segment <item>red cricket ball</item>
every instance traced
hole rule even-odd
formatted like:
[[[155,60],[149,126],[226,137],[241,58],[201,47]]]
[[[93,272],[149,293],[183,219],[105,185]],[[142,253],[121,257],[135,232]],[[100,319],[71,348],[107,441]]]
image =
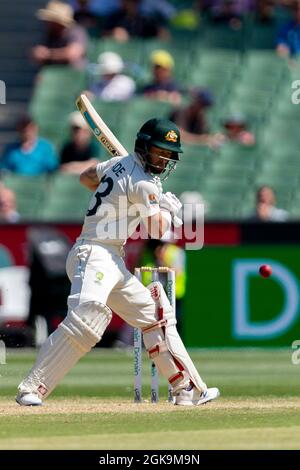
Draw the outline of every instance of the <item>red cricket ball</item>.
[[[270,277],[272,273],[272,269],[270,265],[262,265],[261,267],[260,265],[259,271],[260,275],[265,278],[266,278]]]

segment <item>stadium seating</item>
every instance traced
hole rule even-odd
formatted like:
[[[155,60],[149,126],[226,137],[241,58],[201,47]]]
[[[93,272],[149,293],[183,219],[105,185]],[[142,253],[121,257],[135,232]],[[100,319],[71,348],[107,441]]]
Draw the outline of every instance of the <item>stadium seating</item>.
[[[21,219],[32,220],[39,220],[42,216],[43,209],[45,201],[47,198],[47,194],[48,182],[46,176],[25,177],[20,175],[10,174],[3,175],[3,183],[14,191],[16,195],[18,212],[20,213]]]
[[[239,28],[231,28],[224,24],[215,24],[203,14],[197,30],[186,31],[173,27],[171,40],[147,40],[135,39],[122,43],[106,38],[92,37],[89,42],[88,53],[89,62],[95,64],[100,53],[106,51],[115,51],[123,57],[127,71],[141,85],[150,78],[150,54],[157,49],[167,49],[175,59],[175,76],[184,87],[201,86],[210,88],[215,95],[215,105],[206,113],[212,132],[223,131],[222,122],[230,113],[244,113],[256,138],[256,146],[249,148],[229,142],[214,150],[202,145],[184,145],[185,152],[174,173],[164,182],[164,187],[178,195],[186,189],[199,191],[209,204],[208,218],[231,218],[246,217],[253,211],[255,190],[262,184],[272,184],[278,195],[278,203],[291,210],[292,216],[300,215],[297,207],[300,172],[298,163],[300,107],[292,103],[291,96],[294,90],[291,86],[293,80],[299,79],[298,69],[289,67],[287,61],[278,58],[273,49],[273,40],[278,19],[268,24],[258,24],[252,15],[244,18]],[[35,71],[28,63],[26,52],[40,35],[40,24],[36,21],[28,22],[28,27],[24,24],[22,14],[26,18],[45,2],[41,0],[33,0],[25,7],[22,1],[17,0],[18,15],[14,14],[16,6],[5,1],[5,10],[0,19],[0,52],[4,56],[0,66],[0,78],[9,82],[12,101],[4,108],[0,120],[2,145],[14,139],[13,127],[14,119],[26,109],[26,102]],[[60,149],[69,132],[68,115],[75,110],[75,98],[94,78],[92,67],[84,72],[64,66],[50,66],[42,69],[32,95],[29,109],[39,126],[41,135],[51,140]],[[58,175],[49,178],[25,179],[14,176],[5,176],[6,183],[16,191],[21,215],[26,218],[61,219],[81,219],[90,193],[79,186],[77,177]],[[94,105],[108,125],[127,149],[132,151],[137,130],[148,119],[155,117],[168,117],[174,107],[169,103],[152,101],[139,96],[126,103],[107,103],[96,99]],[[191,2],[173,1],[181,7],[190,7]],[[43,186],[47,188],[47,205],[41,195]]]
[[[61,220],[65,221],[82,220],[87,209],[88,202],[92,194],[85,188],[79,184],[79,179],[77,175],[71,175],[57,174],[52,177],[50,182],[49,189],[47,196],[47,202],[43,208],[42,217],[43,220]]]
[[[80,70],[76,70],[66,66],[49,66],[44,68],[40,73],[39,80],[33,95],[30,106],[30,112],[40,128],[40,135],[50,139],[59,149],[68,134],[68,114],[75,110],[75,99],[86,86],[86,73]]]
[[[28,2],[21,0],[16,0],[12,2],[8,0],[2,0],[0,10],[0,80],[4,81],[6,86],[7,105],[1,107],[1,116],[3,119],[0,123],[0,152],[7,142],[14,140],[16,136],[15,129],[15,124],[19,117],[26,109],[27,104],[30,99],[36,68],[29,59],[29,54],[30,48],[41,38],[42,27],[41,23],[35,16],[35,10],[45,4],[44,0],[32,0]]]
[[[122,114],[118,113],[117,120],[117,125],[115,128],[117,136],[124,146],[130,151],[132,151],[134,147],[135,136],[139,128],[149,119],[157,117],[168,117],[172,108],[172,104],[165,102],[160,102],[142,97],[135,97],[125,109],[130,112]],[[121,106],[117,103],[116,105],[117,109]],[[112,122],[108,120],[107,122]]]
[[[115,41],[108,38],[104,39],[99,39],[93,38],[91,42],[88,52],[88,58],[91,63],[96,63],[99,55],[100,54],[107,51],[112,52],[116,52],[122,57],[125,62],[131,62],[139,64],[142,60],[143,50],[143,44],[144,44],[142,40],[132,40],[124,43]]]

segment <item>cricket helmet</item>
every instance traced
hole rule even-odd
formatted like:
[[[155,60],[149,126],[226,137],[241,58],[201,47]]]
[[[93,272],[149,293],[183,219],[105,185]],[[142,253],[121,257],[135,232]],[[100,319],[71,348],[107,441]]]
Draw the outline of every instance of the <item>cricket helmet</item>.
[[[158,119],[154,118],[149,120],[142,126],[137,135],[137,140],[141,140],[142,142],[147,144],[148,148],[152,145],[167,150],[171,151],[175,153],[182,153],[180,141],[180,132],[178,128],[172,121],[165,119]]]
[[[150,148],[153,146],[172,152],[170,159],[169,159],[172,164],[168,164],[162,172],[168,171],[166,177],[168,176],[171,170],[175,169],[176,163],[179,159],[179,153],[183,153],[180,141],[180,132],[177,126],[172,121],[165,119],[159,119],[155,118],[147,121],[138,131],[135,143],[135,151],[141,156],[143,161],[145,164],[145,169],[151,172],[151,166],[152,169]]]

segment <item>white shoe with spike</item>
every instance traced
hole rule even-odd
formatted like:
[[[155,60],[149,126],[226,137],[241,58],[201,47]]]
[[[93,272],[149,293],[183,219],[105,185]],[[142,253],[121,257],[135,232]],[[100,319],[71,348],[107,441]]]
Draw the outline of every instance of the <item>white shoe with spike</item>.
[[[205,391],[201,393],[199,390],[194,387],[190,389],[185,389],[179,390],[175,395],[174,405],[187,406],[194,406],[201,405],[213,400],[217,399],[220,395],[219,389],[215,387],[209,388]]]
[[[24,406],[40,406],[42,405],[42,401],[36,393],[32,393],[28,392],[29,393],[19,393],[16,398],[16,401],[19,405]]]

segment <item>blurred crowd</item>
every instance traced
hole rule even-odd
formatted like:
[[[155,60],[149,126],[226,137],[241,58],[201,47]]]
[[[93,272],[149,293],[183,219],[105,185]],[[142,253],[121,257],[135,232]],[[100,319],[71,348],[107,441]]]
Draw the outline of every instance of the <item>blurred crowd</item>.
[[[87,60],[87,50],[90,36],[101,38],[111,38],[119,42],[126,42],[133,38],[169,40],[174,27],[188,30],[201,28],[202,17],[213,23],[227,24],[229,28],[238,29],[250,14],[261,23],[273,22],[276,7],[285,8],[289,18],[280,28],[274,41],[277,53],[281,57],[295,57],[300,51],[300,0],[196,0],[192,2],[183,2],[184,7],[167,0],[71,0],[67,2],[53,0],[36,12],[37,16],[45,25],[44,39],[31,49],[31,60],[40,67],[56,64],[72,66],[78,69],[92,70]],[[146,82],[141,85],[127,69],[124,58],[114,51],[101,52],[93,69],[93,78],[85,92],[90,98],[106,101],[126,101],[140,95],[148,99],[172,103],[173,109],[169,116],[180,128],[183,142],[189,144],[200,144],[216,150],[230,142],[236,142],[242,146],[250,147],[256,145],[256,137],[245,115],[237,112],[224,117],[216,129],[212,129],[207,116],[215,104],[214,94],[209,88],[198,86],[189,87],[178,80],[176,71],[179,66],[171,53],[164,49],[156,49],[148,58],[150,73]],[[99,158],[99,149],[80,113],[74,112],[69,117],[69,138],[59,151],[46,139],[40,137],[37,123],[28,115],[21,117],[16,125],[18,139],[7,146],[0,157],[0,171],[32,176],[59,171],[77,175]],[[0,195],[0,218],[14,223],[19,219],[13,193],[2,185]],[[274,219],[283,220],[288,215],[266,210],[266,206],[257,204],[256,216],[262,220]],[[267,200],[275,207],[275,195]]]
[[[112,38],[120,42],[126,42],[133,38],[140,38],[144,39],[155,38],[162,40],[171,38],[173,27],[185,30],[201,29],[201,21],[203,17],[214,23],[227,23],[229,28],[238,29],[249,16],[253,17],[259,22],[266,23],[274,21],[277,6],[285,9],[290,18],[279,28],[277,38],[273,40],[277,45],[278,55],[296,55],[299,51],[299,44],[300,4],[299,0],[198,0],[183,3],[184,7],[179,7],[167,0],[71,0],[67,3],[55,0],[51,0],[46,7],[37,12],[38,18],[45,22],[45,37],[43,42],[35,46],[32,51],[32,58],[38,65],[51,64],[70,64],[77,67],[84,67],[86,63],[86,52],[89,35],[101,38]]]

